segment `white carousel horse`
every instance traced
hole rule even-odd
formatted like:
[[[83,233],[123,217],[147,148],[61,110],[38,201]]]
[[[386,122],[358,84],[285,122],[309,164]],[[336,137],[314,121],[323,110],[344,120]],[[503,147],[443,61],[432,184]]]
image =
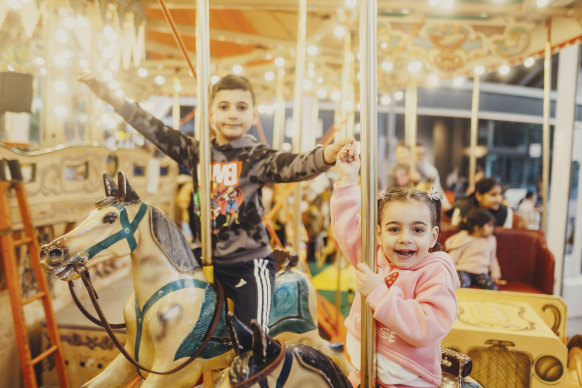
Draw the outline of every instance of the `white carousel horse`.
[[[218,323],[214,321],[216,296],[215,288],[209,284],[183,236],[172,221],[159,210],[142,202],[127,181],[125,175],[119,172],[117,187],[108,175],[104,173],[105,198],[96,201],[96,208],[75,229],[42,248],[41,253],[43,267],[58,278],[66,281],[78,278],[86,268],[106,260],[131,255],[134,292],[125,305],[124,318],[127,329],[127,339],[122,351],[142,366],[140,370],[121,353],[98,375],[83,386],[92,388],[125,386],[140,374],[145,378],[142,387],[190,387],[199,380],[204,368],[214,362],[227,364],[234,355],[224,322],[224,313]],[[300,271],[288,269],[277,274],[275,285],[275,292],[269,325],[270,333],[283,341],[292,341],[315,346],[334,358],[348,372],[350,367],[343,355],[343,349],[324,340],[318,335],[316,297],[314,288]],[[170,374],[155,374],[175,369],[191,356],[194,360],[182,369]],[[156,372],[145,373],[149,369]]]
[[[222,370],[216,381],[215,388],[286,387],[307,387],[352,388],[351,384],[340,368],[332,360],[319,350],[309,346],[278,341],[265,334],[256,320],[251,321],[252,331],[239,321],[229,311],[227,319],[234,349],[237,354],[229,368]]]

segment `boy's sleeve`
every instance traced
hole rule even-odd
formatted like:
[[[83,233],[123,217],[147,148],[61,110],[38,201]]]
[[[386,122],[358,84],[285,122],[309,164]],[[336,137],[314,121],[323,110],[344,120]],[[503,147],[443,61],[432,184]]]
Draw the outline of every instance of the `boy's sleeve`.
[[[406,299],[401,289],[392,286],[387,294],[384,287],[378,287],[367,297],[366,301],[373,311],[373,318],[398,334],[403,340],[412,345],[418,347],[439,341],[451,330],[456,316],[457,307],[454,282],[451,281],[450,276],[445,270],[433,271],[423,282],[418,284],[415,299]]]
[[[286,152],[281,152],[271,149],[269,149],[261,162],[264,173],[258,175],[264,177],[265,183],[275,183],[294,182],[308,180],[326,171],[334,165],[332,164],[327,164],[324,159],[323,147],[318,147],[310,151],[297,154]]]
[[[133,103],[126,100],[123,105],[115,109],[118,114],[129,124],[155,145],[163,152],[178,163],[182,165],[190,171],[195,171],[198,159],[198,143],[194,138],[184,135],[179,131],[166,125],[160,120],[148,112],[142,109],[137,103]]]
[[[337,182],[334,186],[334,192],[330,202],[331,220],[334,237],[344,254],[355,267],[361,261],[361,219],[358,213],[361,208],[361,196],[357,184],[339,185]]]

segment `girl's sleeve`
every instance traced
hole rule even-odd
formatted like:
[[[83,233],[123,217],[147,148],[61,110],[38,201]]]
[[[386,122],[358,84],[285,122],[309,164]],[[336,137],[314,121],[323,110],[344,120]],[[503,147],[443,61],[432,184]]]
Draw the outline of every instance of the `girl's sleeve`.
[[[508,229],[512,228],[513,224],[513,212],[511,208],[511,207],[508,206],[507,209],[507,215],[505,221],[503,225],[504,228],[508,228]]]
[[[452,226],[457,226],[461,221],[461,219],[462,217],[460,208],[456,207],[455,209],[454,207],[453,213],[451,218],[451,222]]]
[[[496,239],[494,236],[490,236],[491,257],[490,258],[490,269],[489,269],[491,277],[495,280],[501,279],[502,275],[501,272],[496,253],[497,247]]]
[[[143,109],[136,103],[127,101],[115,111],[122,116],[124,120],[160,149],[164,153],[181,165],[190,171],[195,172],[198,160],[198,142],[192,137],[184,135],[180,131],[166,125],[162,121]]]
[[[454,283],[449,273],[445,269],[441,269],[428,274],[419,282],[414,299],[405,299],[401,289],[393,285],[386,294],[384,287],[378,287],[367,297],[366,301],[373,311],[373,318],[394,331],[406,342],[417,347],[440,341],[451,329],[456,316],[456,299]]]
[[[361,219],[358,213],[361,208],[361,197],[359,188],[357,184],[339,185],[337,182],[334,186],[334,192],[330,202],[331,222],[334,237],[344,255],[348,258],[351,263],[355,266],[361,261]]]

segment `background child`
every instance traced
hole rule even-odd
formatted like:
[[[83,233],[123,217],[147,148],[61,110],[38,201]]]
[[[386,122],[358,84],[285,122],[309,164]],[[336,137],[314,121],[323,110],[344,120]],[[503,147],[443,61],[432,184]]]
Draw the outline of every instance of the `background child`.
[[[502,226],[505,228],[512,228],[513,220],[513,213],[511,208],[502,204],[503,198],[503,192],[501,184],[494,178],[484,178],[475,183],[475,192],[467,197],[457,200],[453,206],[451,224],[456,227],[472,208],[479,208],[487,210],[493,215],[495,226]]]
[[[335,185],[334,195],[331,201],[331,211],[333,230],[337,241],[346,257],[357,267],[357,292],[346,325],[348,332],[346,344],[347,350],[356,369],[360,369],[360,338],[361,316],[360,295],[366,297],[366,302],[372,310],[377,326],[377,374],[379,383],[393,386],[424,387],[438,386],[441,381],[441,340],[450,331],[456,316],[456,289],[459,285],[453,262],[446,252],[429,252],[436,245],[439,232],[440,201],[437,196],[433,199],[423,192],[408,188],[396,188],[382,195],[378,202],[378,223],[376,232],[379,246],[377,253],[377,272],[361,262],[361,228],[359,212],[361,208],[361,193],[356,183],[359,167],[359,160],[353,146],[346,146],[339,152],[337,163],[340,170],[340,180]],[[359,384],[359,372],[354,372],[349,377],[355,387]]]
[[[496,254],[496,239],[493,235],[494,229],[494,217],[486,210],[478,208],[473,208],[469,212],[466,218],[460,225],[460,231],[447,239],[445,243],[445,248],[452,258],[456,267],[462,288],[469,288],[473,284],[485,289],[498,290],[497,283],[506,283],[501,281],[501,273]]]
[[[267,183],[300,181],[310,179],[327,170],[335,163],[336,155],[345,144],[351,143],[354,139],[344,139],[330,145],[299,154],[280,152],[260,143],[246,132],[260,120],[255,104],[255,94],[249,81],[244,77],[228,74],[213,85],[210,96],[211,110],[209,119],[216,132],[211,145],[211,159],[212,249],[215,278],[220,281],[235,304],[235,313],[240,320],[250,326],[251,319],[256,318],[266,332],[270,312],[275,272],[275,264],[269,244],[269,238],[263,220],[264,211],[261,199],[261,187]],[[79,78],[100,98],[111,105],[127,122],[170,157],[190,172],[193,177],[194,199],[198,198],[197,168],[199,161],[199,145],[198,140],[168,126],[135,103],[118,97],[110,90],[105,82],[90,74],[82,73]],[[200,224],[199,208],[195,217],[190,217],[195,255],[200,256]]]

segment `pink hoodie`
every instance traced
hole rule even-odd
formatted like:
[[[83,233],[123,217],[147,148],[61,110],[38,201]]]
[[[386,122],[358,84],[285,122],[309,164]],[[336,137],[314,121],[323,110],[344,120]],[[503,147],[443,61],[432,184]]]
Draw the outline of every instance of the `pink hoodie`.
[[[459,286],[459,280],[453,263],[449,255],[444,252],[429,253],[425,260],[410,269],[402,270],[392,266],[380,247],[377,254],[378,273],[385,276],[395,272],[400,273],[393,285],[389,288],[384,284],[378,287],[367,297],[366,301],[373,311],[373,316],[377,323],[377,351],[436,386],[441,383],[441,341],[451,329],[456,316],[457,308],[455,291]],[[340,185],[336,183],[331,201],[331,219],[335,238],[345,255],[355,267],[361,261],[361,226],[360,221],[361,197],[358,185]],[[361,295],[357,292],[345,325],[356,339],[360,340],[361,314]]]

